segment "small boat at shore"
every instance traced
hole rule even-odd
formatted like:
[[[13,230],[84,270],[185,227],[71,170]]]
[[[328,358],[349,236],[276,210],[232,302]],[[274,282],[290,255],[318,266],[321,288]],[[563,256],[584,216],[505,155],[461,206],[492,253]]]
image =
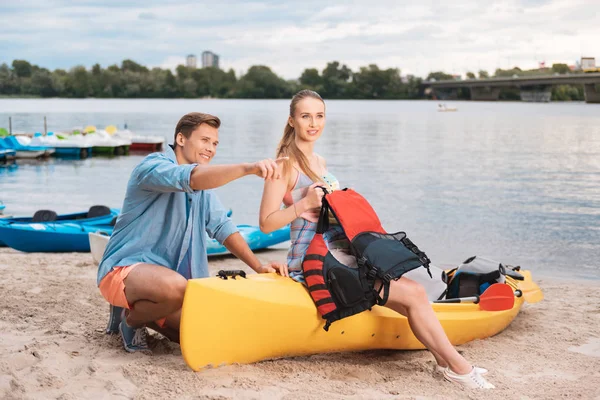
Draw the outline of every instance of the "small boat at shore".
[[[105,131],[114,137],[131,141],[130,150],[133,151],[148,151],[146,152],[162,151],[164,144],[166,138],[159,136],[139,135],[127,129],[119,130],[113,125],[105,127]]]
[[[48,157],[55,152],[54,148],[46,146],[34,146],[30,145],[31,138],[21,135],[17,136],[11,135],[0,140],[0,149],[4,149],[13,150],[17,159],[21,158],[24,159],[36,159]]]
[[[29,145],[36,146],[47,146],[55,149],[54,155],[59,157],[80,158],[86,158],[92,155],[92,146],[89,142],[85,140],[61,139],[52,132],[48,132],[47,135],[43,136],[39,133],[35,133]]]
[[[334,322],[327,333],[323,328],[325,322],[319,315],[306,287],[292,279],[273,274],[251,274],[247,278],[227,279],[213,278],[189,280],[183,304],[180,335],[182,355],[190,368],[196,371],[207,367],[238,363],[251,363],[267,359],[333,352],[384,349],[412,350],[425,348],[411,331],[407,318],[385,307],[375,306],[370,310]],[[507,282],[515,292],[514,306],[500,311],[483,311],[478,303],[432,303],[433,308],[452,344],[459,345],[473,340],[486,338],[500,333],[515,319],[525,301],[534,303],[541,300],[543,296],[539,288],[532,280],[530,271],[520,271],[525,280],[517,281],[507,275]]]
[[[21,250],[24,251],[46,251],[41,249],[50,246],[55,246],[56,250],[49,251],[70,251],[61,249],[69,248],[57,239],[52,238],[51,232],[56,232],[58,239],[60,233],[70,232],[74,232],[72,228],[66,229],[61,229],[55,225],[69,223],[85,227],[94,227],[99,226],[103,227],[110,226],[111,230],[120,209],[111,209],[105,206],[99,205],[90,207],[88,211],[76,213],[59,215],[55,212],[51,210],[39,210],[31,217],[13,217],[0,219],[0,246],[7,246],[12,247],[18,250],[25,248],[34,250]],[[52,224],[52,229],[39,228],[39,225]],[[42,237],[49,243],[36,243]],[[36,233],[42,231],[47,233],[43,235]],[[87,231],[85,237],[87,243]]]
[[[441,112],[453,112],[457,111],[457,108],[455,107],[448,107],[444,104],[438,104],[438,111]]]
[[[58,223],[54,222],[50,223],[23,223],[16,222],[8,224],[0,224],[0,238],[7,246],[19,251],[28,252],[90,252],[90,247],[88,233],[92,232],[103,231],[109,234],[113,232],[113,226],[109,225],[97,225],[93,226],[70,222]]]
[[[269,234],[262,233],[257,226],[245,225],[237,225],[238,230],[249,246],[252,251],[263,249],[288,241],[290,238],[290,230],[289,226],[280,229]],[[93,260],[97,263],[100,263],[110,236],[103,232],[89,232],[89,242]],[[207,252],[208,256],[216,256],[229,254],[228,250],[216,240],[208,238],[207,243]]]
[[[15,159],[16,157],[16,151],[15,151],[11,149],[0,148],[0,163],[4,164]]]

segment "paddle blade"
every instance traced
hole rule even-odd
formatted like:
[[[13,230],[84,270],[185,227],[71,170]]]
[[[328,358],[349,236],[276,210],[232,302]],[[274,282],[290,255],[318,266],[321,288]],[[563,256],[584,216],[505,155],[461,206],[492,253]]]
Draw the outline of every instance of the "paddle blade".
[[[514,305],[515,299],[513,290],[509,285],[502,283],[495,283],[488,288],[480,297],[479,305],[482,310],[489,311],[500,311],[512,309]]]
[[[529,303],[536,303],[544,299],[543,293],[537,284],[533,282],[530,271],[520,271],[521,273],[525,277],[524,281],[518,281],[518,288],[522,291],[523,295],[525,301]]]

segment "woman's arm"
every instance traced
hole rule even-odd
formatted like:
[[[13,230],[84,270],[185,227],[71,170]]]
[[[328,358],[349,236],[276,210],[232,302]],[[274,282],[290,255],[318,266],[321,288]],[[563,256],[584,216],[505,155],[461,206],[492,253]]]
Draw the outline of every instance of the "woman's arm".
[[[307,194],[303,199],[284,209],[280,209],[281,204],[290,184],[292,173],[283,179],[265,181],[259,216],[259,222],[260,230],[265,233],[269,233],[282,227],[290,223],[297,218],[303,213],[308,210],[320,207],[323,195],[323,191],[315,187],[322,183],[315,183],[309,187]]]

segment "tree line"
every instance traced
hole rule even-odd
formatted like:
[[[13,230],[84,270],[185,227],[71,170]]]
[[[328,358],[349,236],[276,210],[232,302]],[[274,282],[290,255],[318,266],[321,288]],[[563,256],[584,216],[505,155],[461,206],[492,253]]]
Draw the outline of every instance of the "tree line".
[[[374,63],[354,71],[337,61],[329,62],[322,71],[314,68],[305,69],[297,80],[286,80],[278,76],[268,66],[258,65],[250,67],[246,73],[238,77],[232,69],[225,71],[218,68],[189,68],[180,64],[173,73],[170,69],[148,68],[131,60],[124,60],[120,65],[112,65],[105,68],[96,63],[90,70],[80,65],[67,70],[57,69],[51,71],[23,60],[14,60],[10,66],[5,63],[0,65],[0,96],[64,97],[69,98],[201,98],[205,97],[220,98],[289,98],[300,89],[307,88],[315,90],[328,99],[420,99],[429,97],[424,92],[421,78],[409,75],[402,78],[400,70],[395,68],[381,69]],[[557,86],[553,90],[553,100],[583,100],[583,87],[569,86]],[[522,71],[517,68],[510,70],[496,70],[495,76],[526,75],[540,70]],[[501,99],[519,100],[519,92],[517,88],[502,89]],[[441,72],[431,72],[426,79],[453,79],[452,75]],[[554,64],[551,70],[564,73],[565,64]],[[459,98],[469,99],[468,90],[459,90]],[[490,77],[486,71],[479,71],[479,78]],[[468,72],[467,77],[475,78],[475,74]]]
[[[14,60],[11,66],[4,64],[0,65],[0,95],[81,98],[91,97],[102,98],[194,98],[200,97],[229,98],[288,98],[302,88],[308,88],[318,91],[323,97],[333,99],[411,99],[422,97],[421,78],[402,79],[398,69],[380,69],[374,64],[353,71],[338,62],[330,62],[321,73],[316,69],[306,69],[298,80],[286,80],[276,75],[269,67],[260,65],[250,67],[246,73],[238,78],[232,69],[225,71],[218,68],[189,68],[179,64],[174,73],[168,69],[154,68],[150,69],[131,60],[124,60],[120,66],[113,65],[103,69],[98,63],[89,70],[82,66],[76,66],[69,70],[59,69],[51,71],[23,60]]]

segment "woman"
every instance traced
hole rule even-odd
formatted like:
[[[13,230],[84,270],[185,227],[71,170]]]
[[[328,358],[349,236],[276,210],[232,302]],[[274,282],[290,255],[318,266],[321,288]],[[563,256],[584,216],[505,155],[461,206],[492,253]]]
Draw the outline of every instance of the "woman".
[[[325,105],[318,93],[308,90],[302,90],[293,97],[290,106],[290,112],[282,138],[277,149],[277,157],[290,157],[283,166],[282,179],[266,180],[260,210],[260,227],[263,232],[270,232],[291,223],[291,245],[288,255],[288,275],[303,283],[302,261],[310,242],[315,234],[323,193],[317,186],[324,186],[330,190],[339,190],[339,184],[335,177],[327,170],[325,159],[314,152],[314,145],[321,135],[325,125]],[[389,299],[385,306],[407,317],[413,333],[433,354],[437,362],[436,371],[443,373],[445,379],[469,388],[489,389],[494,388],[482,375],[486,373],[486,369],[474,367],[459,354],[449,341],[430,304],[424,289],[421,285],[405,277],[391,282]],[[323,236],[329,249],[338,259],[348,265],[353,263],[353,257],[345,250],[349,245],[339,225],[333,225]],[[282,201],[286,207],[281,209]]]

